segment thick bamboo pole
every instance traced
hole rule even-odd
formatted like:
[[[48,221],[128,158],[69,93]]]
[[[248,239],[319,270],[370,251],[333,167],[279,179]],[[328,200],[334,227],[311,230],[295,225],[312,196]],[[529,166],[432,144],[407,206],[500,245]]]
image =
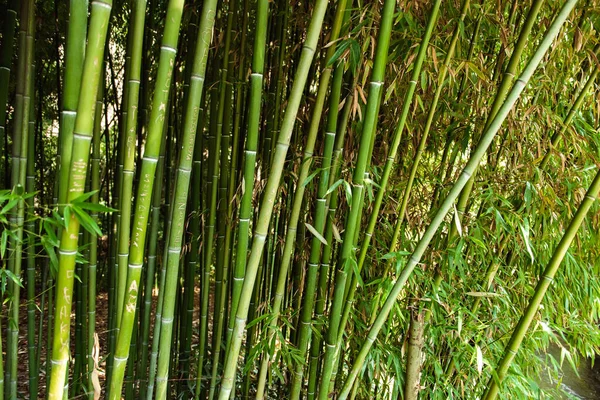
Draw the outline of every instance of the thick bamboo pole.
[[[144,257],[148,218],[150,213],[151,201],[156,169],[159,157],[162,138],[164,134],[164,123],[173,72],[184,0],[171,0],[168,4],[166,21],[161,46],[161,50],[149,126],[140,173],[140,181],[138,186],[129,251],[128,269],[121,323],[114,356],[113,372],[110,381],[110,399],[120,399],[125,369],[129,356],[131,338],[133,333],[141,273]],[[141,45],[136,52],[136,59],[131,61],[136,63],[136,68],[130,69],[130,75],[134,74],[133,80],[140,74],[141,62]],[[146,2],[137,5],[142,7],[136,15],[138,23],[142,24]],[[135,139],[135,126],[131,135],[126,135]],[[131,164],[131,175],[133,175],[133,158]],[[137,36],[143,34],[142,30]]]
[[[83,194],[87,173],[90,148],[93,132],[94,115],[97,95],[103,63],[104,52],[109,20],[112,4],[112,0],[93,0],[86,52],[83,70],[82,79],[87,84],[81,86],[73,137],[72,155],[68,178],[68,191],[67,202],[71,202]],[[60,256],[57,282],[54,333],[50,385],[48,393],[51,400],[58,400],[63,398],[66,375],[68,367],[71,309],[74,275],[75,260],[77,252],[80,223],[75,213],[71,211],[70,206],[65,208],[65,228],[62,233],[59,251]]]
[[[209,0],[203,4],[196,43],[195,53],[191,76],[188,100],[186,107],[181,151],[179,157],[178,168],[176,176],[171,230],[169,234],[169,244],[166,262],[166,275],[165,286],[161,289],[165,292],[161,320],[161,330],[160,334],[156,397],[158,399],[167,399],[167,383],[172,341],[175,301],[174,296],[168,296],[176,290],[178,277],[179,261],[182,245],[183,230],[185,224],[187,200],[192,167],[199,111],[205,77],[208,52],[211,41],[217,4],[217,0]]]
[[[376,133],[381,95],[385,74],[392,28],[393,15],[396,5],[395,0],[386,0],[383,6],[375,56],[369,89],[358,156],[352,179],[352,198],[349,212],[345,224],[345,230],[343,242],[340,249],[334,283],[334,289],[329,317],[329,323],[325,337],[326,345],[318,397],[321,400],[327,399],[329,395],[329,383],[333,374],[337,345],[337,340],[344,303],[344,297],[348,275],[352,269],[354,245],[360,222],[363,200],[365,174],[370,163],[372,142]]]

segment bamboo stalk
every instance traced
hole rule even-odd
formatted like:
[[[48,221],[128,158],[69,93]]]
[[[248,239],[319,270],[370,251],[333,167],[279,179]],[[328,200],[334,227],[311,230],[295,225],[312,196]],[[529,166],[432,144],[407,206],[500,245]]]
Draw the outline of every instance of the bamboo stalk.
[[[4,149],[6,130],[7,105],[9,93],[9,85],[12,62],[14,51],[14,42],[16,26],[18,0],[10,0],[7,4],[5,20],[4,21],[4,29],[2,35],[2,46],[0,50],[0,153],[4,154],[4,172],[6,175],[1,182],[6,182],[8,187],[9,180],[8,167],[8,148]]]
[[[75,122],[72,155],[69,177],[69,188],[67,201],[71,202],[82,194],[85,186],[90,146],[92,137],[95,105],[100,78],[109,18],[112,5],[112,0],[93,0],[92,9],[82,79],[87,85],[82,87],[77,108],[78,115]],[[70,331],[71,309],[75,261],[77,252],[78,236],[80,223],[74,213],[65,213],[65,228],[62,233],[59,251],[60,256],[58,277],[56,287],[56,303],[51,376],[48,394],[50,399],[62,399],[65,390],[64,386],[67,373]]]
[[[129,254],[126,290],[122,312],[122,318],[115,351],[113,370],[110,382],[110,399],[120,399],[125,369],[129,357],[130,345],[134,327],[137,301],[144,256],[148,219],[150,211],[151,199],[164,128],[164,123],[176,52],[183,7],[183,0],[171,0],[168,5],[166,21],[161,47],[161,51],[151,114],[150,121],[140,172],[140,181],[137,192]],[[130,76],[134,84],[140,73],[141,63],[141,45],[136,51],[136,57],[131,60],[136,67],[130,69]],[[140,2],[136,15],[137,23],[142,24],[145,11],[145,2]],[[128,137],[135,138],[135,119],[132,120],[134,127],[128,126]],[[133,176],[133,154],[129,161],[131,169],[124,167],[124,172],[129,170]],[[143,29],[136,33],[136,40],[141,40]],[[138,91],[134,89],[131,95],[137,97]],[[125,157],[126,163],[129,157]]]
[[[233,387],[237,365],[238,357],[248,315],[249,304],[265,242],[268,227],[270,223],[274,204],[288,149],[303,91],[312,62],[327,6],[327,0],[319,0],[315,6],[295,78],[284,116],[275,151],[257,222],[241,294],[236,315],[232,338],[226,353],[226,359],[219,396],[219,400],[228,400]]]
[[[335,283],[330,312],[329,323],[326,334],[326,349],[323,362],[318,398],[324,400],[329,397],[329,383],[333,373],[337,348],[337,341],[344,302],[344,297],[347,279],[354,262],[352,254],[360,220],[363,202],[364,180],[367,168],[370,163],[372,143],[376,132],[381,95],[388,55],[394,10],[396,5],[395,1],[386,0],[383,6],[375,56],[369,89],[358,156],[352,178],[352,198],[349,212],[345,224],[344,238],[340,250],[335,277]]]
[[[164,288],[160,288],[166,293],[173,293],[177,284],[179,261],[179,256],[181,252],[183,232],[190,178],[194,151],[199,110],[205,77],[208,52],[211,41],[217,4],[216,0],[211,0],[204,3],[202,9],[191,76],[188,103],[187,101],[183,130],[182,147],[179,158],[175,187],[173,208],[172,225],[169,234],[169,240],[168,255],[166,261],[166,279]],[[159,346],[160,351],[158,362],[156,399],[165,399],[167,395],[167,382],[173,324],[175,303],[173,297],[166,295],[163,300],[163,307],[161,319],[161,330]]]

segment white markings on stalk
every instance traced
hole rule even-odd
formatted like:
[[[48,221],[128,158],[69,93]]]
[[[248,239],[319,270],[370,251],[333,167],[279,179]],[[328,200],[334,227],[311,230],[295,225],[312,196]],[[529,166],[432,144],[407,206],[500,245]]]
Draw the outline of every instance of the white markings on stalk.
[[[77,251],[75,250],[65,250],[59,249],[59,254],[64,255],[76,255],[77,253]]]
[[[162,50],[176,54],[177,52],[177,50],[173,47],[165,45],[162,45],[161,48],[161,52]]]
[[[92,136],[85,135],[80,133],[73,133],[73,137],[79,139],[87,141],[91,141],[92,140]]]
[[[99,6],[107,9],[110,10],[112,9],[111,5],[105,3],[100,1],[92,1],[92,6]]]

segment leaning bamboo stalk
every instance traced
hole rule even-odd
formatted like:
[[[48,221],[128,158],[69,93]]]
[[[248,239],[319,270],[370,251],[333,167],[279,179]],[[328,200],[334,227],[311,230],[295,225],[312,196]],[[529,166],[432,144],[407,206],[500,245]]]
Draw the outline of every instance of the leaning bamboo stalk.
[[[184,0],[171,0],[168,5],[166,20],[162,42],[153,103],[140,173],[140,181],[138,187],[129,250],[128,270],[123,309],[116,312],[122,312],[121,323],[118,334],[114,357],[113,370],[110,381],[110,399],[120,399],[125,370],[129,356],[131,338],[133,333],[141,272],[143,264],[148,220],[150,212],[152,192],[164,129],[164,121],[167,108],[176,52]],[[141,45],[136,52],[135,64],[136,68],[131,68],[129,72],[134,74],[134,78],[139,77],[141,65]],[[136,14],[139,24],[143,21],[145,2],[137,4],[142,9]],[[133,175],[133,160],[131,160],[131,175]],[[135,127],[133,127],[133,138],[135,138]],[[143,34],[143,30],[136,34]]]
[[[400,118],[384,168],[380,182],[378,191],[361,247],[357,263],[358,274],[362,271],[372,236],[376,226],[380,210],[387,187],[390,174],[396,161],[397,152],[406,123],[409,110],[412,104],[412,100],[420,74],[433,29],[435,27],[441,1],[437,0],[432,7],[428,23],[413,68],[412,76],[405,96],[404,103]],[[464,20],[469,6],[469,0],[465,0],[462,7],[461,14],[453,34],[450,46],[443,63],[438,80],[439,84],[430,107],[425,127],[414,159],[409,178],[405,187],[401,206],[396,224],[401,225],[404,217],[409,197],[421,156],[422,156],[435,113],[450,61],[453,56],[459,33],[459,28]],[[342,336],[353,302],[359,276],[353,275],[343,312],[338,337],[338,343],[341,343]]]
[[[67,201],[71,202],[83,193],[85,186],[91,141],[93,132],[94,112],[101,72],[107,31],[112,4],[112,0],[94,0],[92,4],[88,42],[82,77],[82,81],[86,82],[81,91],[77,108],[78,114],[74,128],[72,158],[69,177],[69,187]],[[57,281],[54,335],[52,355],[52,365],[49,392],[49,399],[62,399],[68,363],[71,311],[71,303],[73,287],[75,260],[77,252],[78,236],[80,224],[74,212],[65,216],[66,226],[62,233],[59,251],[60,255],[58,277]]]
[[[228,400],[234,384],[238,359],[248,314],[249,305],[253,290],[257,272],[264,246],[283,169],[303,91],[313,59],[327,6],[327,0],[319,0],[315,5],[292,88],[274,153],[272,162],[255,230],[250,254],[236,314],[232,338],[226,353],[226,359],[219,397],[220,400]]]
[[[511,85],[516,75],[521,56],[525,48],[531,32],[537,20],[537,16],[545,0],[534,0],[530,8],[509,62],[503,74],[501,82],[493,102],[484,127],[484,132],[486,131],[501,107],[509,91]],[[456,207],[458,215],[459,221],[461,221],[468,202],[473,186],[477,169],[476,169],[464,188],[459,197]],[[455,238],[456,232],[456,224],[452,224],[450,236]]]
[[[558,14],[534,54],[508,94],[504,103],[500,108],[496,116],[483,134],[479,144],[474,150],[470,159],[439,209],[429,226],[416,246],[407,264],[399,276],[388,296],[382,308],[369,331],[368,335],[359,352],[341,392],[340,399],[346,399],[373,343],[384,324],[407,280],[420,261],[427,248],[462,189],[463,189],[490,145],[510,111],[552,43],[578,0],[568,0]]]
[[[171,230],[169,234],[169,242],[168,255],[166,261],[167,268],[165,285],[162,289],[166,294],[163,300],[163,309],[160,323],[161,327],[157,376],[156,399],[165,399],[167,395],[167,380],[168,376],[175,304],[174,297],[167,295],[176,289],[179,265],[179,256],[181,252],[183,232],[186,215],[186,209],[190,178],[192,167],[199,111],[205,77],[208,52],[212,37],[217,1],[209,0],[203,4],[200,20],[190,83],[188,102],[187,101],[183,131],[182,146],[179,158],[179,164],[176,177]]]
[[[326,349],[323,362],[318,398],[324,400],[329,397],[329,383],[334,369],[337,341],[348,275],[351,268],[350,263],[354,262],[352,254],[360,220],[363,203],[364,186],[365,174],[370,163],[372,142],[375,136],[378,119],[379,108],[391,35],[393,18],[396,2],[392,0],[386,0],[383,6],[375,56],[369,89],[358,156],[352,179],[352,199],[350,209],[345,224],[344,240],[341,246],[335,277],[335,284],[330,311],[329,324],[326,333]]]
[[[499,392],[501,383],[504,379],[513,360],[516,355],[527,332],[537,313],[539,307],[572,242],[575,238],[578,230],[583,222],[587,213],[596,200],[600,189],[600,171],[598,171],[583,200],[577,211],[571,221],[553,254],[538,283],[526,309],[512,333],[511,337],[505,349],[504,354],[495,371],[495,377],[490,378],[486,392],[483,399],[488,400],[492,400],[496,398]]]
[[[304,199],[304,194],[307,184],[307,179],[311,168],[314,151],[326,98],[329,88],[329,84],[332,72],[332,67],[328,62],[334,55],[337,47],[335,43],[339,36],[346,11],[346,0],[342,0],[337,3],[336,13],[329,41],[334,44],[327,49],[325,57],[326,65],[320,76],[318,93],[312,113],[302,161],[291,206],[291,212],[287,226],[282,258],[279,263],[278,277],[272,307],[273,316],[268,327],[269,342],[273,340],[277,328],[280,311],[286,286],[288,271],[292,257],[293,249],[296,244],[296,233]],[[257,398],[263,398],[271,356],[268,351],[263,354],[257,392]],[[291,399],[295,399],[298,394],[301,380],[292,385]],[[341,88],[341,76],[338,89],[338,101]],[[318,265],[314,262],[312,270]],[[337,110],[337,101],[335,106]]]
[[[322,236],[324,232],[327,216],[327,204],[331,165],[338,126],[339,105],[340,101],[344,70],[343,64],[337,63],[333,78],[329,103],[329,108],[325,130],[322,161],[320,167],[321,171],[317,191],[317,197],[313,225],[315,231]],[[317,280],[320,265],[322,241],[314,234],[311,240],[311,247],[306,275],[306,282],[297,328],[298,333],[296,340],[297,347],[301,360],[305,357],[308,347],[312,330],[312,316],[314,307],[315,296],[317,292]],[[295,366],[290,392],[290,399],[299,399],[303,381],[305,362],[299,362]],[[332,57],[326,57],[326,63]],[[346,16],[350,15],[346,10]]]
[[[561,129],[555,132],[550,139],[550,147],[540,163],[539,168],[544,169],[546,168],[554,149],[555,149],[560,139],[566,132],[573,118],[583,102],[587,94],[593,86],[600,70],[599,66],[596,64],[593,71],[571,107],[562,124]]]

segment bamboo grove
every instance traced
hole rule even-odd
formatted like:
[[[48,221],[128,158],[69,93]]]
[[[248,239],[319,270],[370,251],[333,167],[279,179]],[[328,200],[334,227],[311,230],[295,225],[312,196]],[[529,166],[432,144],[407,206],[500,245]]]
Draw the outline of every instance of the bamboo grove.
[[[0,0],[0,278],[0,399],[248,399],[384,399],[555,398],[561,392],[560,375],[600,353],[600,211],[596,201],[600,188],[600,100],[597,84],[600,48],[596,28],[600,10],[596,0],[472,1],[468,0],[290,1],[248,0]]]

